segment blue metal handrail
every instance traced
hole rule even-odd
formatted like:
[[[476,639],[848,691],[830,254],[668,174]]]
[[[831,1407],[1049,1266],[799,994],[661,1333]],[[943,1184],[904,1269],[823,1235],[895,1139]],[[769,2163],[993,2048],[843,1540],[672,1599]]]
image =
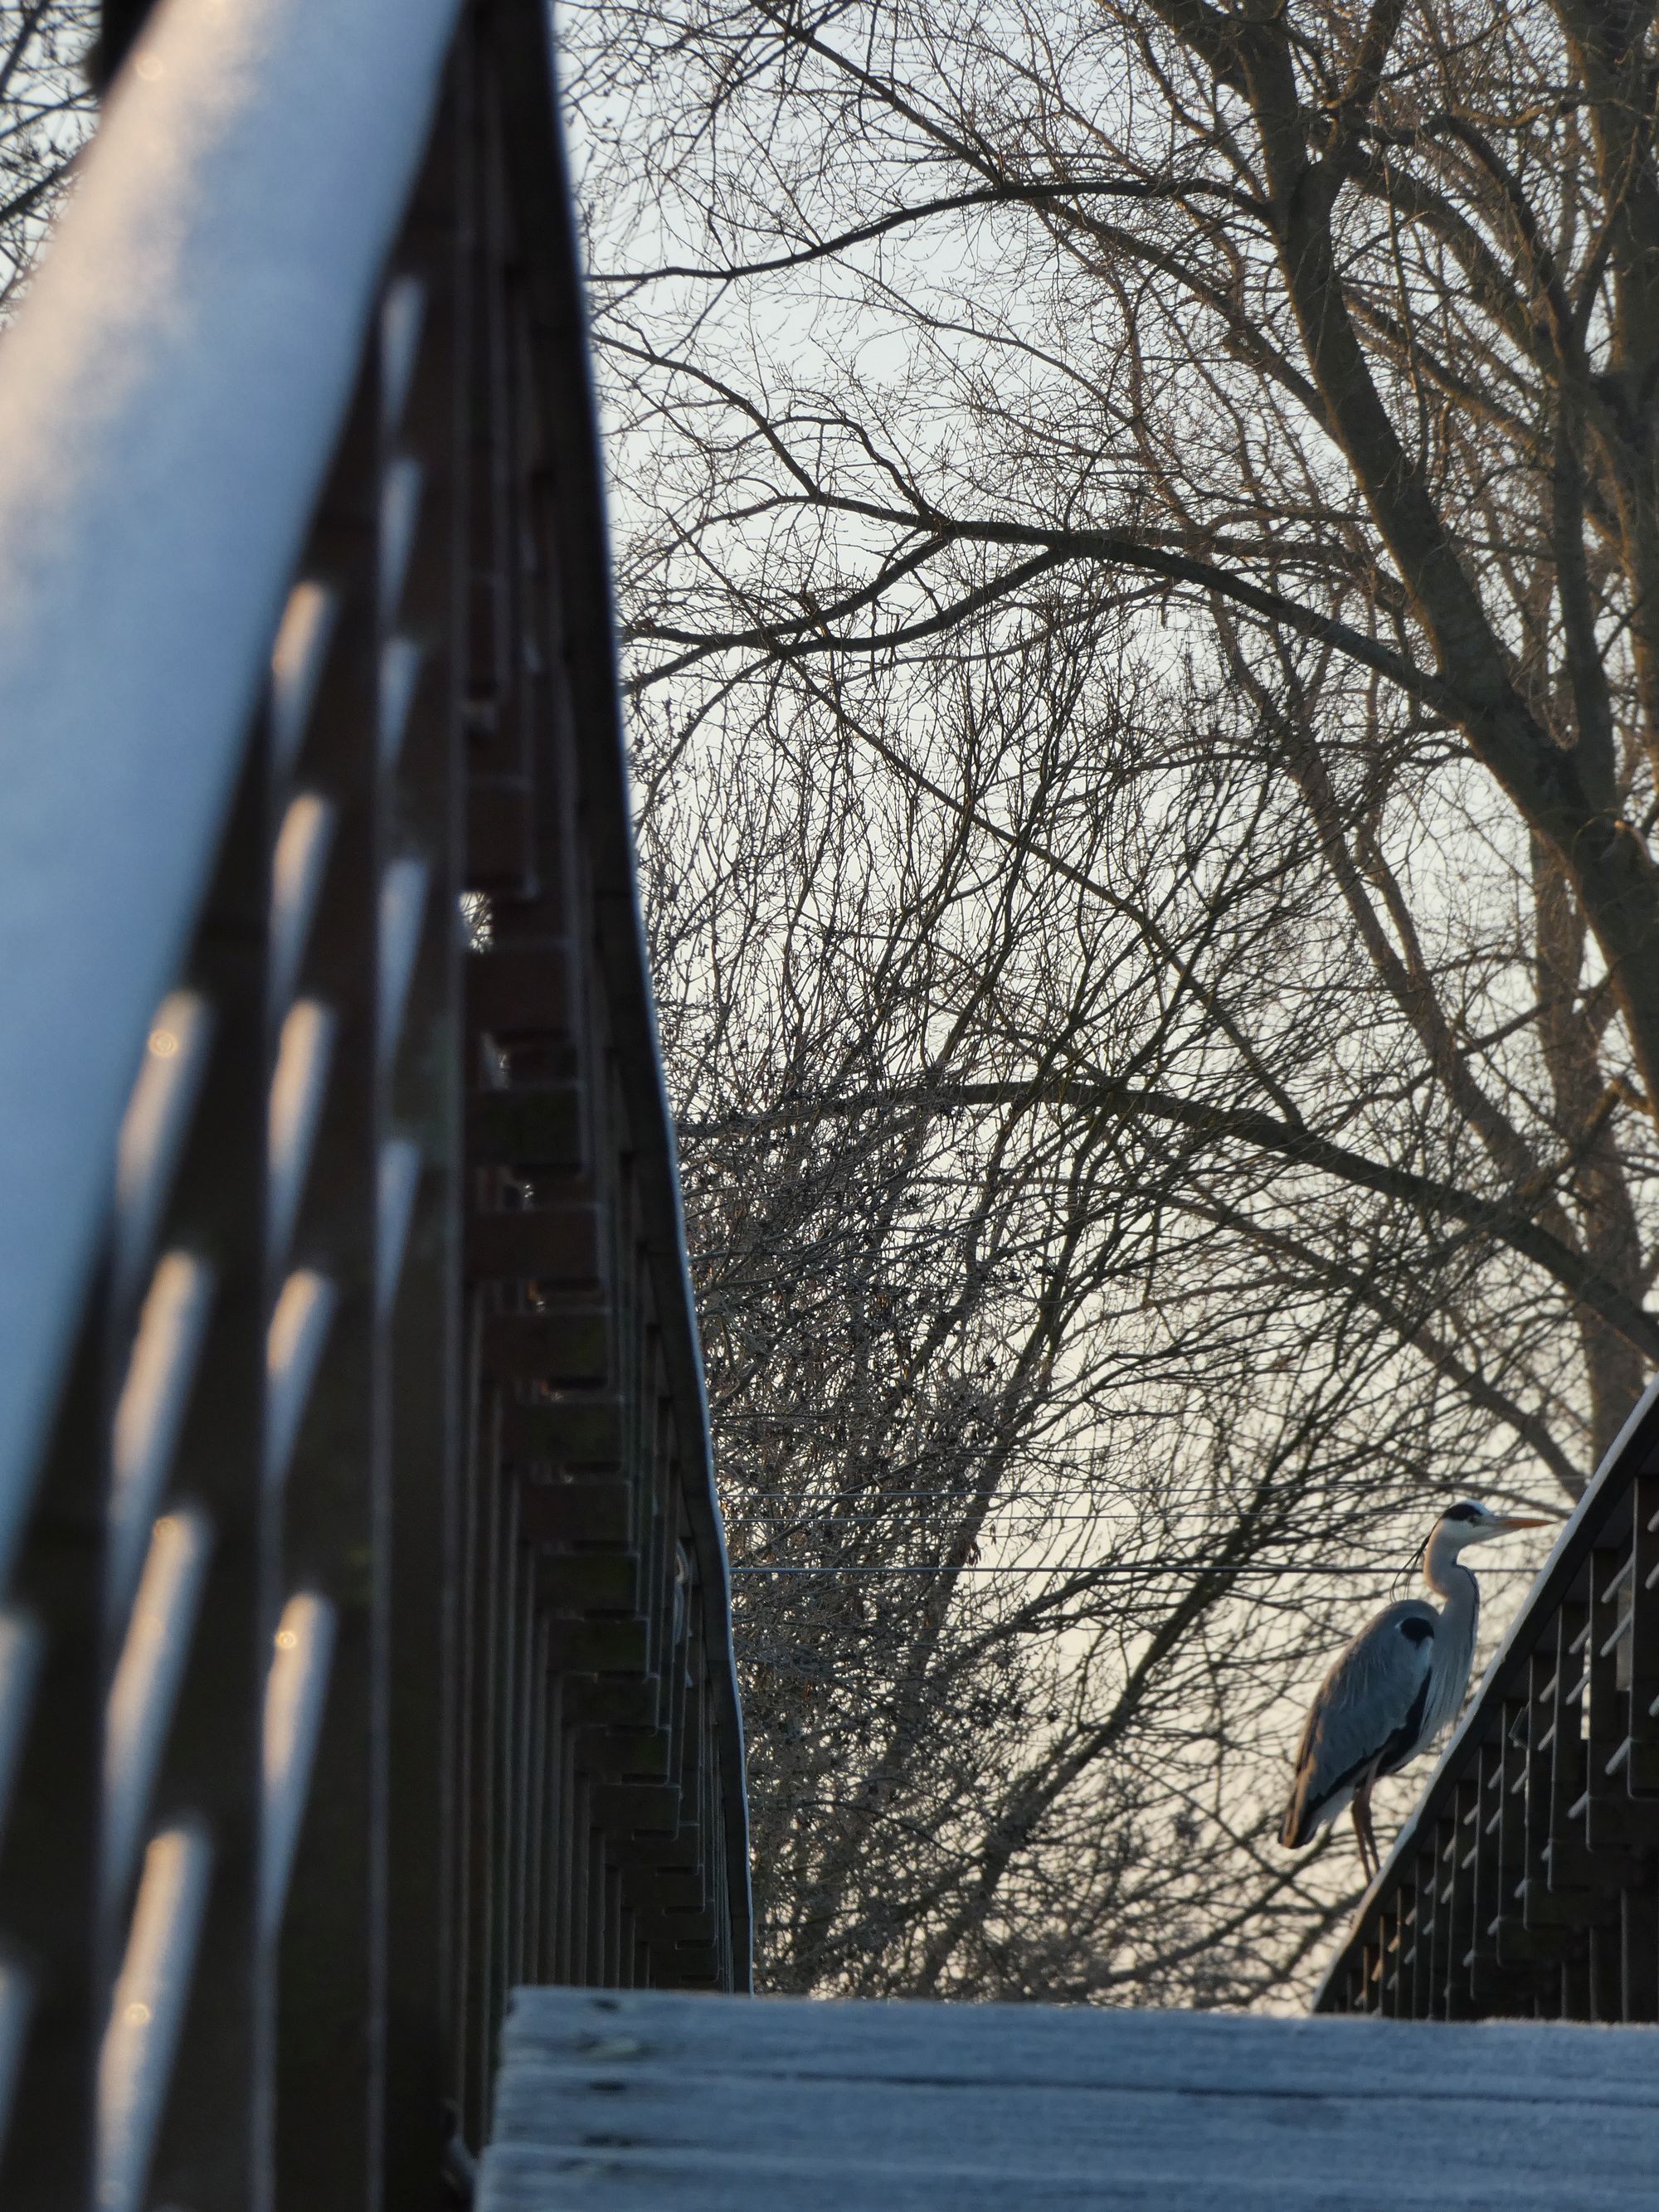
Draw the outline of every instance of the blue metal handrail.
[[[3,1583],[108,1203],[109,1161],[153,1011],[173,979],[213,861],[276,621],[357,371],[362,334],[422,150],[459,8],[455,0],[174,0],[155,17],[89,151],[45,265],[0,360],[0,1563]]]

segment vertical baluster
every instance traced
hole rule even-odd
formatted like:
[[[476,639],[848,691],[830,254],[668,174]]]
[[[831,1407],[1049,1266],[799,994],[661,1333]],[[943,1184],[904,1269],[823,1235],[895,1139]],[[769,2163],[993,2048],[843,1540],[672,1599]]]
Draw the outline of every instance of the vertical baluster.
[[[541,1662],[544,1673],[543,1762],[544,1776],[544,1810],[538,1837],[538,1939],[535,1978],[543,1981],[556,1979],[559,1941],[560,1847],[563,1831],[567,1684],[554,1662],[552,1625],[544,1622],[541,1632]]]
[[[166,1513],[197,1518],[204,1553],[193,1622],[179,1624],[185,1666],[157,1777],[145,1832],[199,1823],[210,1869],[188,1998],[174,2050],[171,2086],[152,2165],[151,2197],[208,2212],[254,2212],[267,2201],[270,2043],[273,1994],[270,1939],[258,1910],[264,1802],[263,1722],[276,1614],[277,1533],[262,1480],[267,1319],[270,1308],[265,1167],[271,1034],[267,986],[267,926],[270,906],[270,766],[263,719],[248,758],[188,968],[187,980],[213,1011],[211,1039],[200,1097],[161,1231],[169,1248],[195,1255],[211,1279],[195,1363],[209,1386],[191,1390],[167,1481]]]
[[[1589,1595],[1584,1652],[1585,1791],[1580,1805],[1588,1858],[1590,2008],[1593,2019],[1614,2021],[1623,2018],[1622,1948],[1619,1923],[1618,1880],[1628,1834],[1628,1801],[1622,1782],[1608,1773],[1625,1735],[1617,1678],[1616,1607],[1619,1589],[1628,1571],[1628,1544],[1620,1549],[1600,1546],[1591,1553]]]
[[[1582,1577],[1584,1595],[1565,1600],[1558,1615],[1551,1722],[1552,1754],[1548,1814],[1548,1908],[1552,1917],[1573,1931],[1563,1972],[1562,2006],[1565,2017],[1584,2020],[1593,2017],[1589,1968],[1588,1913],[1585,1909],[1589,1866],[1586,1834],[1588,1773],[1587,1741],[1589,1620],[1588,1569]]]
[[[548,1613],[538,1612],[535,1634],[535,1669],[538,1685],[535,1757],[537,1807],[527,1880],[532,1888],[526,1978],[539,1981],[553,1979],[557,1940],[557,1856],[559,1842],[562,1698],[565,1687],[554,1658],[555,1624]]]
[[[471,2022],[473,2073],[468,2083],[472,2124],[480,2130],[487,2126],[492,2041],[501,2000],[499,1927],[507,1905],[501,1887],[505,1842],[501,1824],[503,1790],[501,1765],[508,1715],[504,1656],[512,1613],[511,1547],[514,1536],[512,1488],[501,1466],[500,1449],[501,1400],[494,1389],[487,1395],[483,1419],[486,1444],[480,1461],[481,1505],[485,1540],[479,1563],[484,1583],[479,1620],[481,1649],[477,1675],[480,1702],[477,1735],[479,1759],[474,1776],[475,1976]]]
[[[1448,1987],[1449,1972],[1450,1878],[1453,1832],[1449,1816],[1442,1814],[1435,1821],[1431,1831],[1434,1887],[1434,1912],[1431,1946],[1431,1984],[1425,2018],[1441,2019],[1447,2017]]]
[[[385,2045],[389,1516],[385,1334],[379,1304],[379,1173],[386,1139],[381,892],[388,860],[385,772],[380,744],[385,602],[420,483],[391,467],[384,446],[378,366],[371,355],[315,524],[309,561],[334,592],[339,612],[295,769],[297,787],[323,797],[337,820],[312,932],[295,979],[302,1006],[319,1009],[330,1044],[314,1076],[315,1115],[304,1124],[291,1171],[291,1246],[279,1261],[330,1285],[331,1321],[300,1410],[283,1498],[285,1588],[317,1596],[331,1611],[332,1661],[307,1809],[293,1862],[280,1956],[277,2161],[279,2197],[323,2209],[379,2201]],[[273,1103],[273,1146],[280,1165],[279,1104]],[[274,1100],[280,1101],[287,1073],[281,1057]]]
[[[1529,2009],[1535,1978],[1522,1926],[1521,1890],[1525,1862],[1525,1799],[1530,1702],[1523,1698],[1505,1698],[1501,1710],[1501,1729],[1489,1839],[1495,1869],[1487,1930],[1495,1970],[1510,2009]]]
[[[487,1503],[494,1490],[493,1427],[489,1420],[481,1352],[486,1292],[475,1287],[468,1297],[466,1387],[463,1417],[454,1683],[455,1729],[451,1790],[454,1828],[452,1921],[455,1949],[452,1962],[451,2069],[462,2127],[471,2142],[488,2120],[482,2087],[488,2059],[481,2033],[481,1888],[488,1891],[487,1792],[480,1780],[487,1763],[487,1618],[489,1525]]]
[[[1448,1926],[1449,1943],[1446,2017],[1455,2020],[1474,2017],[1475,2005],[1473,1983],[1480,1798],[1479,1768],[1457,1782],[1453,1790],[1454,1829],[1451,1857],[1451,1899]]]
[[[1365,1929],[1360,1937],[1358,1948],[1360,1964],[1358,2008],[1370,2015],[1378,2011],[1381,1974],[1381,1949],[1378,1924],[1373,1914],[1368,1919]]]
[[[514,1711],[511,1750],[512,1804],[506,1880],[511,1903],[505,1931],[506,1986],[510,1987],[525,1978],[532,1754],[535,1708],[532,1667],[536,1638],[535,1558],[520,1534],[513,1566],[517,1595],[512,1653],[514,1676]],[[515,1484],[514,1495],[521,1503],[522,1491]]]
[[[1497,1917],[1498,1890],[1498,1829],[1503,1771],[1502,1733],[1489,1732],[1475,1754],[1470,1810],[1464,1832],[1464,1848],[1468,1863],[1468,1918],[1465,1961],[1469,2002],[1476,2011],[1490,2002],[1497,1984],[1492,1926]]]
[[[1632,1485],[1632,1574],[1629,1597],[1629,1650],[1625,1660],[1630,1749],[1626,1762],[1626,1784],[1633,1799],[1659,1801],[1659,1474],[1638,1474]],[[1659,1807],[1656,1807],[1656,1823],[1649,1833],[1659,1841]]]
[[[1432,2017],[1434,1929],[1437,1906],[1435,1858],[1431,1846],[1427,1849],[1419,1848],[1413,1861],[1413,1880],[1416,1902],[1414,1941],[1411,1988],[1410,2017],[1419,2021]]]
[[[1396,1882],[1386,1894],[1379,1916],[1381,1951],[1382,1968],[1379,1994],[1379,2011],[1389,2019],[1400,2018],[1401,1989],[1403,1954],[1408,1938],[1403,1884]]]
[[[1556,1765],[1556,1685],[1561,1660],[1559,1645],[1559,1612],[1528,1661],[1528,1741],[1523,1787],[1523,1856],[1520,1899],[1524,1925],[1533,1928],[1532,1911],[1548,1883],[1552,1808],[1555,1801]]]
[[[1536,1962],[1534,1972],[1536,2002],[1544,2017],[1557,2017],[1560,2004],[1559,1960],[1563,1950],[1562,1931],[1547,1923],[1549,1829],[1553,1764],[1553,1688],[1558,1662],[1556,1623],[1551,1622],[1528,1661],[1524,1745],[1515,1810],[1519,1830],[1519,1872],[1515,1909],[1516,1924],[1526,1939],[1528,1956]]]

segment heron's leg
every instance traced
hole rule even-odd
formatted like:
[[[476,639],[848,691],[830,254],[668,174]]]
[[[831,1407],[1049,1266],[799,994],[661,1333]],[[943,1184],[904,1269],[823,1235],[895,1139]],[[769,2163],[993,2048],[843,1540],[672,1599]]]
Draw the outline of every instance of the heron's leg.
[[[1369,1773],[1354,1794],[1354,1839],[1360,1848],[1360,1872],[1364,1877],[1364,1885],[1368,1890],[1376,1879],[1376,1868],[1371,1861],[1376,1854],[1376,1841],[1371,1834],[1371,1777]]]
[[[1363,1869],[1369,1886],[1380,1871],[1380,1856],[1376,1841],[1370,1810],[1370,1794],[1374,1776],[1368,1776],[1355,1795],[1352,1806],[1354,1825],[1359,1843]]]

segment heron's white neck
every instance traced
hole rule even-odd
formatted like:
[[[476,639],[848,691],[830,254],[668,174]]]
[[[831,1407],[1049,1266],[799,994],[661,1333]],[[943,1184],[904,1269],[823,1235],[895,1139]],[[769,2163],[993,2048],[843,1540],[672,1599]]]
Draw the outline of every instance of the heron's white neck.
[[[1437,1524],[1427,1546],[1424,1561],[1424,1577],[1430,1589],[1447,1601],[1449,1606],[1461,1599],[1478,1605],[1478,1586],[1472,1573],[1460,1563],[1459,1553],[1462,1547],[1453,1528],[1443,1522]]]
[[[1429,1741],[1455,1719],[1462,1705],[1472,1668],[1478,1624],[1480,1594],[1475,1577],[1458,1560],[1458,1547],[1451,1531],[1437,1526],[1426,1548],[1423,1574],[1429,1587],[1444,1600],[1435,1632],[1433,1668],[1426,1711],[1424,1741]]]

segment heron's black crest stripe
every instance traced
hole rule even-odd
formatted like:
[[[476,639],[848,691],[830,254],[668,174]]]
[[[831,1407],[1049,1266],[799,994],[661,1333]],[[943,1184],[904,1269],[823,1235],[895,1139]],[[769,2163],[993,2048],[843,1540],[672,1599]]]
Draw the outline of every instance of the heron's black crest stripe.
[[[1419,1644],[1431,1638],[1434,1632],[1433,1625],[1429,1621],[1420,1618],[1413,1617],[1401,1620],[1399,1625],[1401,1632],[1412,1644]]]
[[[1479,1509],[1472,1504],[1462,1503],[1451,1507],[1442,1517],[1447,1520],[1470,1522],[1475,1522],[1480,1517]]]

